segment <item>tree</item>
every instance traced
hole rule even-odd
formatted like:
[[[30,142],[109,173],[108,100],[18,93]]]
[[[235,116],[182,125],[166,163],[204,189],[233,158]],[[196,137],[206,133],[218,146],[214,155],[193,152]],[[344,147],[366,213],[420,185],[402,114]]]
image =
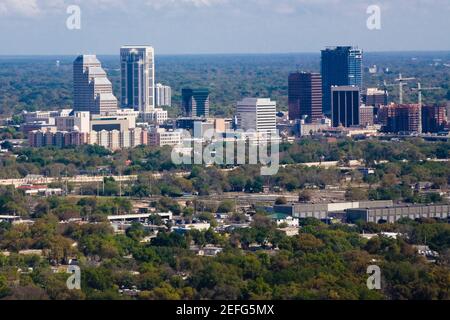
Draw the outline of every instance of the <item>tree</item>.
[[[346,191],[345,196],[346,200],[350,201],[367,200],[368,198],[368,194],[366,190],[362,188],[355,188],[349,187]]]
[[[234,212],[235,210],[235,204],[233,200],[225,200],[220,203],[218,208],[217,211],[219,213],[227,213]]]
[[[286,197],[278,197],[275,201],[275,205],[282,205],[287,204],[287,200]]]
[[[6,277],[4,275],[0,275],[0,299],[5,297],[6,296],[10,293],[10,289],[9,289]]]
[[[305,203],[311,201],[312,197],[311,192],[308,190],[303,190],[299,192],[299,202]]]

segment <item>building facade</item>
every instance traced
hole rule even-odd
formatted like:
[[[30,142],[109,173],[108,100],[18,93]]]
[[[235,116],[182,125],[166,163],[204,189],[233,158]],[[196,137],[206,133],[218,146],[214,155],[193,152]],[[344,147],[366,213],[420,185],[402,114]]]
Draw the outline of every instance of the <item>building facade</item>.
[[[170,107],[171,105],[171,95],[172,95],[170,86],[166,86],[159,83],[157,84],[156,85],[155,91],[156,105],[157,107],[166,106]]]
[[[396,104],[390,104],[390,105],[381,107],[378,112],[378,118],[382,125],[384,131],[391,133],[417,133],[421,131],[421,109],[420,105],[416,104],[404,104],[400,105]]]
[[[422,106],[422,133],[437,133],[443,130],[447,121],[446,112],[446,107],[444,106],[432,105],[434,106]]]
[[[361,106],[359,110],[360,114],[360,119],[359,121],[361,126],[372,126],[374,123],[374,107],[370,105],[368,106],[363,105],[365,106]]]
[[[92,114],[102,114],[113,113],[117,110],[118,102],[113,93],[112,85],[107,76],[99,61],[95,55],[80,55],[75,60],[73,64],[73,68],[74,104],[74,111],[86,111]]]
[[[154,49],[150,46],[123,46],[120,50],[121,74],[121,106],[124,108],[132,108],[142,114],[151,113],[155,107],[155,84]]]
[[[388,94],[387,92],[383,90],[379,90],[378,88],[367,88],[365,92],[364,93],[363,92],[362,99],[365,104],[365,105],[372,106],[376,108],[379,108],[380,106],[387,105],[388,103]]]
[[[360,123],[360,99],[359,88],[355,86],[334,86],[331,88],[332,98],[332,108],[331,112],[332,116],[332,126],[337,127],[341,126],[345,127],[358,126]]]
[[[194,89],[186,88],[182,90],[182,109],[185,117],[204,117],[206,118],[209,117],[210,102],[209,89]]]
[[[331,86],[356,86],[361,90],[363,85],[362,68],[362,64],[363,54],[362,50],[354,47],[347,46],[345,47],[340,47],[328,48],[321,51],[321,71],[322,77],[323,105],[323,112],[327,115],[331,113]]]
[[[238,123],[238,129],[246,131],[251,130],[258,132],[274,132],[276,129],[276,102],[270,100],[270,98],[246,98],[237,103],[237,107],[236,111]]]
[[[183,137],[182,130],[168,130],[161,128],[155,128],[149,131],[148,136],[149,145],[152,146],[162,147],[163,146],[177,146],[181,144]]]
[[[322,79],[320,74],[316,73],[311,73],[297,72],[289,74],[288,87],[289,120],[296,120],[305,118],[306,122],[312,122],[321,118],[322,116]]]

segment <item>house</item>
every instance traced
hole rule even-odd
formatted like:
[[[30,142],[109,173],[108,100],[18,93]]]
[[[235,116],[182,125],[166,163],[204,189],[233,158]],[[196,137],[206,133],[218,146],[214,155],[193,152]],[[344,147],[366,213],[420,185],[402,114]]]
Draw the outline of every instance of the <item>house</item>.
[[[383,236],[392,239],[396,239],[403,234],[398,233],[388,232],[382,232],[378,234],[370,234],[366,233],[360,234],[361,237],[365,239],[369,240],[375,237]]]
[[[211,228],[211,227],[210,223],[208,223],[202,222],[204,223],[199,223],[183,224],[172,228],[173,231],[181,233],[185,233],[191,230],[205,231]]]
[[[275,221],[278,226],[284,224],[285,224],[290,227],[298,227],[299,225],[299,219],[283,213],[275,213],[269,216],[274,223]]]
[[[216,256],[223,251],[223,248],[215,246],[208,245],[204,247],[192,246],[191,245],[190,250],[196,253],[196,255],[201,256],[215,257]]]
[[[435,262],[437,257],[439,257],[439,253],[430,249],[429,246],[425,245],[413,245],[413,246],[418,254],[421,256],[425,257],[428,261],[429,262]]]

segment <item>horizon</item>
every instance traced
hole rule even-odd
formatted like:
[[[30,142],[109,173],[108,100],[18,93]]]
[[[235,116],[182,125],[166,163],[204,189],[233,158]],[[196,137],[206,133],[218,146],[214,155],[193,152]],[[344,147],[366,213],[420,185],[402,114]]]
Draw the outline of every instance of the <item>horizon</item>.
[[[155,48],[155,56],[169,56],[167,57],[176,56],[259,56],[282,55],[320,55],[321,51],[286,52],[264,52],[260,53],[254,52],[245,52],[241,53],[237,52],[231,52],[201,53],[157,53]],[[60,54],[56,53],[40,54],[0,54],[0,58],[9,57],[54,57],[58,56],[63,57],[71,57],[83,55],[93,55],[106,57],[110,57],[119,55],[119,51],[117,54],[113,53],[99,53],[87,52],[85,53],[66,53]],[[440,50],[408,50],[372,51],[368,51],[363,48],[355,46],[362,49],[364,54],[435,54],[450,54],[450,49]]]

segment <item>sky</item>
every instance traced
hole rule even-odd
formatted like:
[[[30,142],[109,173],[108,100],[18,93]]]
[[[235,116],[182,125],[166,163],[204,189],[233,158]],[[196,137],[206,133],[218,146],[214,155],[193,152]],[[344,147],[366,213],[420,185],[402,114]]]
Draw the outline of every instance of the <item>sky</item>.
[[[144,44],[153,46],[157,54],[255,53],[319,52],[324,47],[338,45],[355,45],[367,51],[423,51],[450,50],[450,0],[0,0],[0,55],[18,55],[41,54],[50,55],[91,53],[96,54],[118,54],[121,44]],[[367,22],[373,12],[367,13],[368,7],[374,5],[380,9],[380,20],[369,20],[373,23],[380,21],[380,29],[368,29]],[[70,5],[78,6],[80,14],[80,28],[69,29],[66,22],[77,22],[77,17],[66,11]]]

